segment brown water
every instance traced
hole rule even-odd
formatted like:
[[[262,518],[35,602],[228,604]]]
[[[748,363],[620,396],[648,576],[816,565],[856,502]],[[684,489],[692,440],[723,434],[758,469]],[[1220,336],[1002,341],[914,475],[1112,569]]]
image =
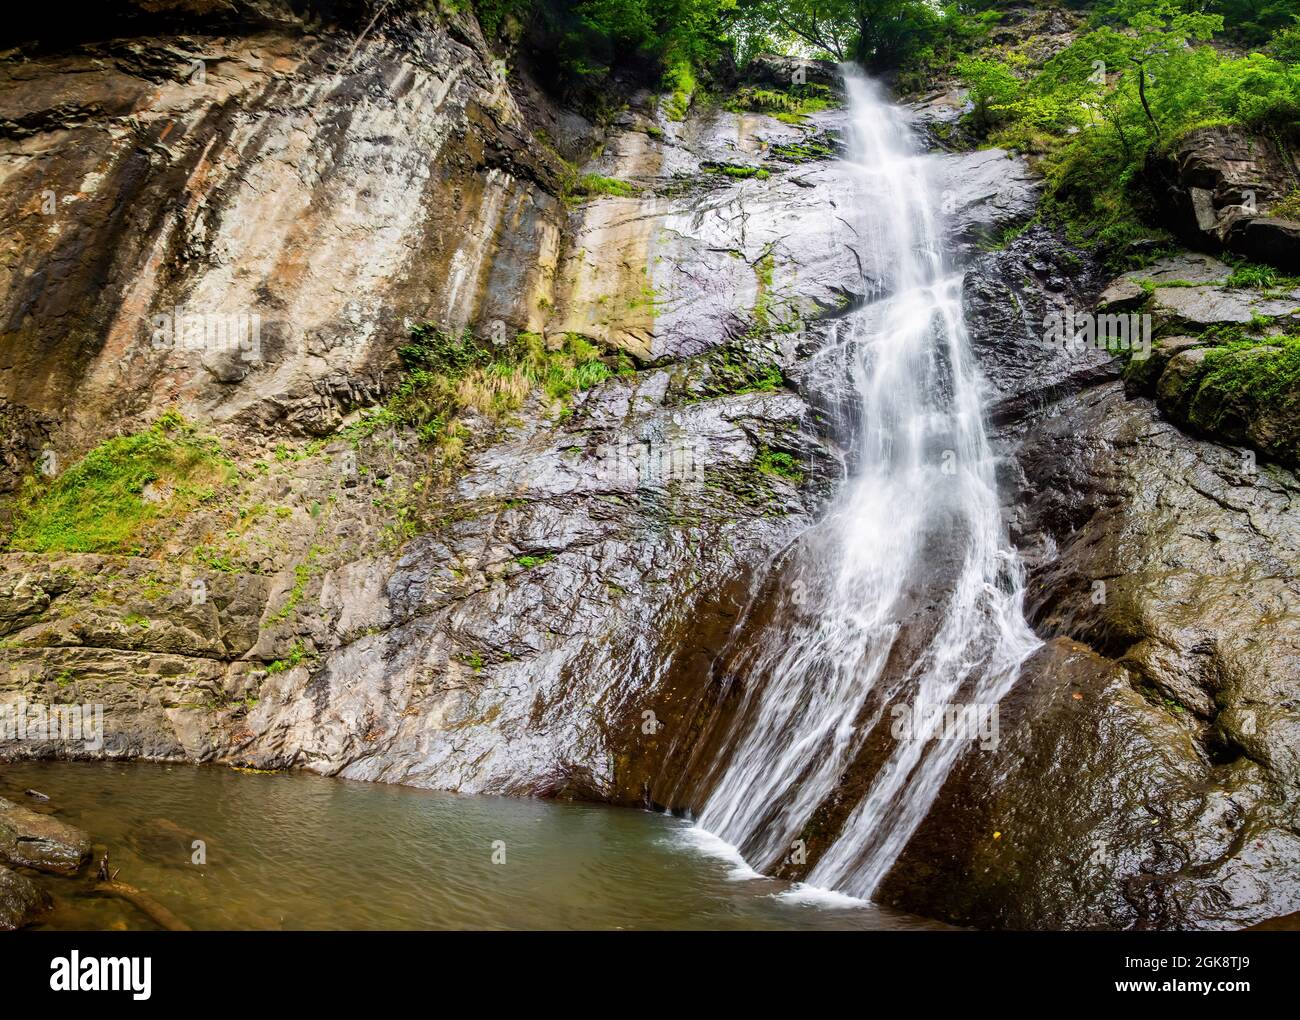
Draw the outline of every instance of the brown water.
[[[106,845],[119,880],[143,890],[195,929],[898,929],[939,926],[923,920],[846,900],[800,895],[785,882],[744,877],[734,861],[684,820],[630,809],[509,798],[473,797],[293,774],[248,775],[217,767],[111,763],[23,763],[0,766],[0,794],[86,829],[97,845],[96,857]],[[40,876],[57,905],[42,927],[65,929],[152,928],[152,923],[126,902],[93,894],[93,867],[74,880]],[[23,795],[27,787],[50,795],[46,805]],[[196,839],[204,844],[207,863],[193,863]]]

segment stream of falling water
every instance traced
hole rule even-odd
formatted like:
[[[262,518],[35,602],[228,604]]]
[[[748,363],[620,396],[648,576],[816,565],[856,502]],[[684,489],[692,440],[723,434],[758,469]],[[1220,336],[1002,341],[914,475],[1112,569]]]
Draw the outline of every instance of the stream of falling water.
[[[855,224],[864,265],[885,267],[864,308],[843,321],[841,337],[854,351],[860,414],[854,471],[824,522],[796,548],[776,616],[781,625],[754,650],[736,726],[697,819],[699,826],[739,848],[751,865],[765,870],[778,863],[840,781],[887,707],[904,703],[917,718],[958,703],[993,710],[1038,642],[1024,620],[1022,571],[1001,522],[992,453],[984,427],[979,379],[973,366],[961,306],[961,277],[944,256],[930,157],[918,153],[905,115],[867,78],[846,76],[850,115],[849,162],[858,183]],[[871,896],[927,813],[950,769],[971,740],[903,738],[892,742],[865,789],[808,877],[807,884],[863,898]]]

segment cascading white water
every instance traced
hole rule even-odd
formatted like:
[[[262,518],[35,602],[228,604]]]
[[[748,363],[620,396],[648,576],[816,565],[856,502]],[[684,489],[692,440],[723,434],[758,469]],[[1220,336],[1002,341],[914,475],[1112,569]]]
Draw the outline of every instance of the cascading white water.
[[[825,521],[796,548],[778,611],[779,630],[752,653],[738,728],[697,820],[701,827],[743,849],[750,863],[765,869],[782,859],[814,812],[833,791],[887,706],[903,702],[918,710],[956,704],[995,705],[1014,680],[1020,663],[1039,643],[1023,619],[1021,570],[1000,518],[990,446],[984,428],[979,379],[972,364],[960,301],[960,275],[946,263],[927,157],[917,153],[906,118],[868,79],[846,73],[851,122],[849,159],[858,182],[855,228],[870,257],[864,264],[886,267],[866,306],[841,322],[841,338],[855,350],[860,407],[856,468]],[[904,739],[893,742],[867,788],[808,878],[810,884],[869,898],[927,813],[951,767],[970,742],[957,739]]]

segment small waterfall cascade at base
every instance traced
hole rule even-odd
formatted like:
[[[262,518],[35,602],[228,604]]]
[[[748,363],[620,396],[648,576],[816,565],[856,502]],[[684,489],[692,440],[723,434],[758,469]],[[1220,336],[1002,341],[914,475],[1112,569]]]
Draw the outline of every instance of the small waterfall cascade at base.
[[[730,654],[728,676],[738,676],[726,718],[707,725],[687,769],[705,777],[693,809],[699,826],[735,846],[753,867],[771,871],[810,830],[823,833],[808,884],[863,898],[870,898],[926,815],[954,763],[976,743],[944,727],[945,720],[987,720],[1018,675],[1020,664],[1040,643],[1023,618],[1023,572],[1002,523],[995,481],[995,461],[985,429],[980,379],[974,366],[961,306],[961,274],[945,259],[938,198],[930,173],[934,159],[919,152],[905,114],[870,80],[846,72],[850,119],[848,162],[859,191],[850,207],[862,265],[881,268],[864,306],[838,321],[839,339],[850,348],[858,404],[851,472],[825,518],[796,544],[786,559],[766,626]]]

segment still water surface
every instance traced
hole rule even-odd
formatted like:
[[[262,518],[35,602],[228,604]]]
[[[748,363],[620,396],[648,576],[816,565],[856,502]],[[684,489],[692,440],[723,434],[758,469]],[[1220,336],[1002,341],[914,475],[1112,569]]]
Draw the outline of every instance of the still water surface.
[[[195,929],[896,929],[940,927],[922,919],[756,877],[719,843],[681,819],[624,808],[495,797],[472,797],[289,773],[258,776],[215,767],[111,763],[25,763],[0,766],[0,795],[57,816],[88,831],[100,851],[106,845],[119,879],[148,893]],[[93,866],[76,879],[41,878],[58,904],[42,928],[153,928],[132,905],[92,894]],[[192,864],[195,839],[206,845],[206,865]],[[37,804],[22,793],[30,787],[49,795],[49,805]]]

